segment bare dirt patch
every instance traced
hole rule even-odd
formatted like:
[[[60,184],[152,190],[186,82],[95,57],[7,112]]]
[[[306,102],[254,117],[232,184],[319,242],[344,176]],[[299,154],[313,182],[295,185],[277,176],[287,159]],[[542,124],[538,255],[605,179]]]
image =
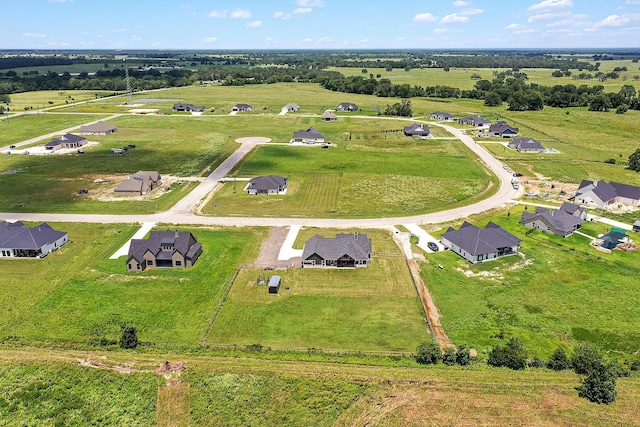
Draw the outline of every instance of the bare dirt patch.
[[[236,142],[243,143],[254,143],[261,144],[270,142],[271,140],[270,138],[262,137],[242,137],[244,138],[240,138],[236,139]]]
[[[146,373],[153,372],[150,370],[143,370],[134,368],[135,364],[134,362],[126,363],[122,365],[116,365],[106,364],[98,362],[93,361],[89,359],[77,359],[78,363],[82,366],[94,368],[99,369],[105,369],[109,370],[123,374],[136,373]]]
[[[131,174],[124,174],[104,175],[92,174],[82,176],[86,179],[90,179],[99,186],[91,190],[87,196],[92,199],[105,202],[112,201],[121,201],[125,200],[142,201],[148,201],[157,199],[166,194],[172,191],[171,187],[173,183],[188,181],[183,178],[167,175],[162,175],[162,186],[156,188],[146,195],[130,196],[116,195],[114,191],[118,184],[128,179]]]
[[[269,234],[262,244],[260,248],[259,254],[254,263],[258,267],[264,267],[285,268],[291,261],[278,261],[278,254],[288,234],[289,230],[287,227],[273,227],[269,232]]]

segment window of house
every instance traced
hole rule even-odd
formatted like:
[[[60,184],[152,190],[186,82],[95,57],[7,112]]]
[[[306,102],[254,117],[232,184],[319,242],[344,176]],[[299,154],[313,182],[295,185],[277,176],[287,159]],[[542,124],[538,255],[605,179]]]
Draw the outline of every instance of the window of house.
[[[177,266],[181,266],[182,264],[182,262],[180,261],[176,261],[175,264]]]
[[[153,265],[153,261],[151,260],[147,260],[147,264],[149,265]]]

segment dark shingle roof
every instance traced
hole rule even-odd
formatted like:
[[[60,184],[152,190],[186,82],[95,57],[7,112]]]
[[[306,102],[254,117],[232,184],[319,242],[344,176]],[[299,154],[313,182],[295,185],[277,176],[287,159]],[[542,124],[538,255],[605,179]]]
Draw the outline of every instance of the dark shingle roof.
[[[577,213],[581,213],[586,211],[583,208],[576,204],[568,202],[564,202],[559,209],[569,214],[574,215]]]
[[[517,149],[532,150],[544,150],[544,148],[540,142],[532,138],[524,137],[526,138],[515,138],[508,144],[509,148]]]
[[[571,214],[559,209],[557,210],[551,210],[539,207],[537,207],[534,213],[523,212],[521,219],[521,224],[526,224],[537,219],[542,219],[555,229],[565,233],[573,231],[579,225],[583,223],[581,219]]]
[[[356,233],[339,233],[333,238],[327,238],[316,235],[307,241],[304,246],[302,258],[304,260],[315,254],[326,260],[336,260],[344,255],[347,255],[355,260],[368,260],[372,252],[372,241],[366,234]]]
[[[318,131],[315,128],[311,127],[307,129],[294,132],[294,138],[309,139],[315,139],[324,138],[324,136]]]
[[[640,200],[640,187],[613,182],[609,183],[603,180],[596,182],[584,180],[580,183],[578,190],[576,191],[576,195],[580,195],[588,191],[593,191],[603,202],[607,202],[619,196],[632,199]]]
[[[356,104],[345,102],[341,103],[340,103],[337,108],[339,110],[343,110],[356,111],[358,110],[358,106]]]
[[[148,239],[132,239],[130,245],[128,257],[133,258],[140,262],[143,260],[143,256],[148,250],[156,256],[163,256],[161,249],[161,244],[170,242],[168,240],[174,240],[174,249],[187,258],[193,256],[201,246],[195,237],[191,232],[182,232],[166,230],[167,231],[151,231]],[[168,259],[171,259],[170,252]]]
[[[508,132],[515,134],[519,133],[519,128],[513,127],[509,125],[504,121],[499,121],[494,123],[490,126],[489,131],[491,133],[497,133],[502,135],[503,133]]]
[[[452,114],[444,112],[436,111],[428,115],[436,117],[437,116],[447,118],[452,118],[454,117]]]
[[[56,241],[69,233],[55,230],[45,222],[37,226],[30,228],[26,228],[23,222],[18,221],[13,223],[5,222],[0,222],[0,247],[14,249],[38,249],[47,244]]]
[[[102,121],[98,121],[98,122],[90,125],[82,126],[81,125],[80,132],[107,132],[113,130],[117,130],[117,127],[109,123]]]
[[[428,126],[425,124],[419,124],[415,123],[411,125],[404,127],[404,131],[405,135],[409,135],[428,136],[430,133]]]
[[[640,187],[620,183],[612,182],[611,181],[611,185],[615,191],[618,196],[637,200],[640,199]]]
[[[248,189],[254,189],[260,191],[277,190],[287,185],[287,178],[281,176],[269,175],[267,176],[262,176],[251,179],[249,185]]]
[[[458,230],[450,228],[441,236],[448,240],[474,256],[492,253],[496,252],[500,248],[519,245],[522,241],[493,222],[489,222],[484,229],[478,227],[465,221]]]
[[[84,137],[68,133],[58,138],[55,138],[45,145],[45,147],[52,147],[68,143],[78,143],[85,142],[88,140]]]
[[[460,122],[472,122],[476,125],[483,124],[489,124],[492,122],[491,121],[480,116],[475,115],[471,115],[458,120],[462,121]]]

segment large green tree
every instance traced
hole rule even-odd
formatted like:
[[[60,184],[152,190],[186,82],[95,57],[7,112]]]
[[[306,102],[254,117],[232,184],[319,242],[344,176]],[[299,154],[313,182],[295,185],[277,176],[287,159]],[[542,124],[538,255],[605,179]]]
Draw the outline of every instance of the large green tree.
[[[640,170],[640,148],[639,148],[635,150],[635,152],[630,155],[628,161],[628,165],[629,169],[639,172]]]
[[[600,404],[608,404],[614,402],[617,394],[616,389],[616,375],[610,366],[600,363],[590,369],[585,378],[581,380],[581,385],[577,387],[579,397],[585,398],[592,402]]]
[[[516,338],[511,338],[504,346],[496,345],[490,352],[487,362],[490,366],[501,367],[507,367],[516,370],[521,370],[525,368],[527,364],[527,352],[521,342]]]

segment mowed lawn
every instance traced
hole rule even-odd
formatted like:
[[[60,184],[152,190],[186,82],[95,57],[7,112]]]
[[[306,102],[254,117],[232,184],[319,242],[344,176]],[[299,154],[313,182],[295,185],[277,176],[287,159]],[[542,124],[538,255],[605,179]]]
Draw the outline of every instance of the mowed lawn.
[[[528,229],[518,223],[523,207],[514,207],[508,219],[507,212],[473,221],[482,227],[490,219],[522,239],[521,254],[475,265],[448,251],[428,255],[429,263],[422,263],[422,275],[442,316],[441,320],[447,334],[457,343],[467,343],[481,350],[503,342],[498,336],[504,333],[505,339],[518,336],[533,354],[546,358],[559,346],[570,347],[578,342],[588,341],[607,351],[629,354],[640,350],[640,336],[636,326],[640,320],[637,308],[640,303],[640,289],[636,285],[635,278],[640,270],[640,258],[638,252],[629,254],[617,251],[609,255],[598,252],[588,246],[589,238],[575,234],[565,239],[540,232],[524,235]],[[607,226],[603,224],[586,223],[581,230],[592,237],[607,231]],[[432,233],[438,237],[445,229]],[[444,265],[444,269],[439,269],[438,264]]]
[[[8,119],[0,120],[0,147],[10,146],[39,136],[98,120],[108,116],[100,114],[29,114]],[[41,144],[45,144],[50,141],[45,139]]]
[[[61,90],[59,91],[53,90],[35,91],[10,94],[11,103],[8,105],[12,112],[23,112],[26,107],[30,111],[37,111],[38,109],[49,108],[74,103],[83,103],[101,97],[110,95],[114,92],[97,90]],[[22,71],[31,70],[21,68]]]
[[[455,139],[417,140],[405,137],[401,132],[392,132],[403,126],[402,122],[351,119],[340,127],[317,123],[317,119],[298,119],[291,127],[315,126],[321,131],[328,130],[326,137],[336,144],[325,150],[317,146],[293,146],[273,145],[261,146],[248,156],[232,173],[233,177],[244,178],[273,174],[286,176],[290,181],[286,194],[265,196],[248,195],[244,190],[247,181],[227,182],[202,211],[212,215],[336,217],[402,216],[445,209],[474,201],[488,188],[491,179],[463,144]]]
[[[273,271],[243,270],[237,279],[207,339],[208,344],[231,344],[248,345],[258,343],[263,345],[284,348],[313,348],[348,350],[393,351],[411,352],[421,342],[430,339],[423,312],[404,258],[400,250],[386,231],[363,230],[373,241],[373,259],[369,268],[347,269],[328,269],[300,268]],[[279,294],[269,294],[266,286],[257,284],[260,277],[268,279],[272,275],[281,275],[282,284]],[[320,233],[326,236],[334,236],[335,230],[311,230],[304,230],[305,235]]]
[[[189,228],[203,245],[203,254],[194,267],[186,270],[168,269],[150,269],[143,273],[127,273],[125,266],[126,256],[115,260],[107,259],[134,233],[136,228],[119,224],[110,225],[52,224],[55,228],[69,232],[70,242],[59,251],[42,260],[1,260],[3,274],[0,280],[0,297],[4,313],[0,330],[0,334],[37,342],[57,341],[84,344],[102,338],[118,340],[122,323],[128,323],[136,327],[140,341],[160,345],[196,346],[203,334],[223,292],[240,262],[248,262],[254,259],[264,231],[257,229],[223,229]],[[159,226],[160,231],[167,228]]]
[[[173,117],[168,119],[160,117],[124,116],[110,122],[118,127],[118,133],[107,136],[92,136],[87,139],[92,145],[86,147],[83,154],[36,156],[0,155],[0,171],[19,170],[14,174],[0,174],[0,210],[12,212],[135,213],[147,213],[169,208],[194,187],[194,183],[171,185],[171,191],[157,198],[133,201],[123,197],[118,200],[100,201],[98,195],[114,196],[113,190],[119,181],[140,170],[157,170],[162,175],[184,176],[200,175],[209,167],[214,168],[231,154],[238,146],[214,120],[201,120],[195,125],[189,118]],[[114,155],[110,148],[120,148],[128,144],[133,144],[137,147],[123,155]],[[27,116],[19,119],[38,121],[40,116]],[[89,195],[78,195],[79,189],[89,189]],[[95,120],[93,116],[84,116],[84,121]],[[96,183],[96,178],[107,182]]]

